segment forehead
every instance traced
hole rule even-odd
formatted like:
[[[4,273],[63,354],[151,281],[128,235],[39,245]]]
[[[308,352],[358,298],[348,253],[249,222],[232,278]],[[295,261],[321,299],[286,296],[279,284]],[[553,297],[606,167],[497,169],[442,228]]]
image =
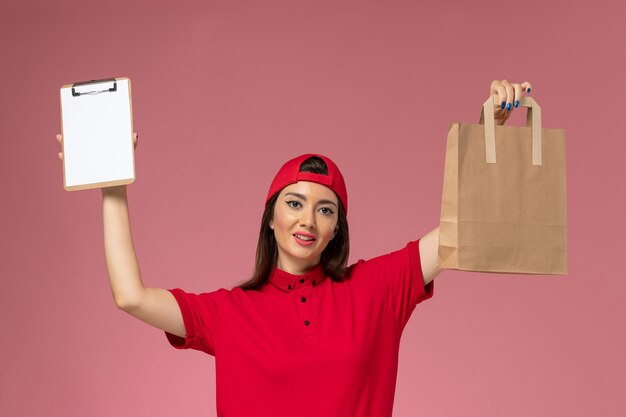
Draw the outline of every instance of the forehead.
[[[282,196],[290,192],[298,193],[315,200],[326,199],[337,202],[337,197],[333,190],[324,185],[309,181],[299,181],[289,185],[281,190],[281,196]]]

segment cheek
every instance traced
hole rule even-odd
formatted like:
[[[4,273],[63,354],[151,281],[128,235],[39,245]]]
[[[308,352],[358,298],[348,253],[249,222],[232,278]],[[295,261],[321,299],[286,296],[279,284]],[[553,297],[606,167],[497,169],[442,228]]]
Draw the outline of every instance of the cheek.
[[[285,228],[289,228],[292,221],[291,217],[290,217],[289,213],[285,212],[284,210],[276,209],[274,215],[273,223],[275,231],[281,231],[285,229]]]
[[[337,228],[337,222],[335,221],[330,221],[325,225],[324,230],[324,234],[326,239],[328,240],[332,239],[336,228]]]

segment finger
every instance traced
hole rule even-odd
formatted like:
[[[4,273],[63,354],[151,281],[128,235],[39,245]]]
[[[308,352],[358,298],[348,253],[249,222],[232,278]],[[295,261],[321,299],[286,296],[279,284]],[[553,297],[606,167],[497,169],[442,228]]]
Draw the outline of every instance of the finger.
[[[526,81],[522,83],[521,86],[523,92],[530,93],[531,91],[532,86],[531,85],[528,81]]]
[[[62,152],[59,152],[58,155],[59,159],[62,160]]]
[[[61,134],[57,134],[56,137],[57,140],[60,144],[62,140],[62,136]]]
[[[496,108],[498,109],[494,111],[494,121],[498,124],[504,124],[509,117],[510,117],[511,113],[505,109],[500,108]]]
[[[506,98],[506,110],[510,112],[511,111],[513,107],[514,95],[514,90],[510,83],[506,80],[502,80],[502,84],[503,84],[506,90],[507,97]]]
[[[512,84],[511,84],[514,90],[514,106],[512,107],[517,108],[519,105],[519,100],[521,99],[522,93],[522,88],[520,84],[514,83]]]
[[[506,103],[506,90],[502,83],[500,81],[496,80],[492,82],[490,94],[497,94],[498,96],[499,102],[501,103],[501,107],[499,108],[504,108]]]

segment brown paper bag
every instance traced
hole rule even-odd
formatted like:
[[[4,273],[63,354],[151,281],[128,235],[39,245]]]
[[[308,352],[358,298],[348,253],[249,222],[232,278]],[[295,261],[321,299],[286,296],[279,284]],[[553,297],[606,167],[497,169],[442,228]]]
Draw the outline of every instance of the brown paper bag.
[[[541,128],[541,109],[531,97],[522,97],[519,105],[528,108],[526,126],[520,127],[494,124],[494,105],[498,105],[498,96],[492,96],[483,105],[480,124],[452,123],[448,132],[442,200],[438,254],[438,268],[488,272],[538,274],[567,274],[566,175],[565,130]]]

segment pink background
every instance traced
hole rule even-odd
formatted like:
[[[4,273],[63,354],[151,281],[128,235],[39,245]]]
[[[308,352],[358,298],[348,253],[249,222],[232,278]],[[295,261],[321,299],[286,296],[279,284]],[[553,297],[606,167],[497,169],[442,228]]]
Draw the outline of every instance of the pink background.
[[[564,128],[567,136],[569,276],[544,276],[443,272],[436,280],[435,298],[417,306],[402,338],[394,416],[624,416],[626,371],[624,241],[626,205],[624,195],[624,97],[626,5],[617,1],[556,1],[494,2],[334,1],[111,1],[107,2],[3,0],[0,9],[1,88],[0,93],[0,174],[2,178],[0,252],[2,351],[0,358],[0,416],[215,416],[214,359],[198,352],[173,350],[162,332],[115,308],[104,261],[101,191],[65,192],[55,136],[60,130],[59,87],[79,81],[125,75],[132,80],[134,128],[140,135],[136,158],[137,181],[128,188],[133,237],[145,286],[202,291],[233,287],[251,274],[265,192],[278,167],[287,159],[308,151],[326,154],[338,163],[346,178],[350,198],[351,262],[396,250],[438,226],[446,134],[451,121],[476,122],[492,80],[529,81],[535,86],[531,94],[543,108],[543,127]],[[508,123],[521,126],[526,110],[517,109]]]

